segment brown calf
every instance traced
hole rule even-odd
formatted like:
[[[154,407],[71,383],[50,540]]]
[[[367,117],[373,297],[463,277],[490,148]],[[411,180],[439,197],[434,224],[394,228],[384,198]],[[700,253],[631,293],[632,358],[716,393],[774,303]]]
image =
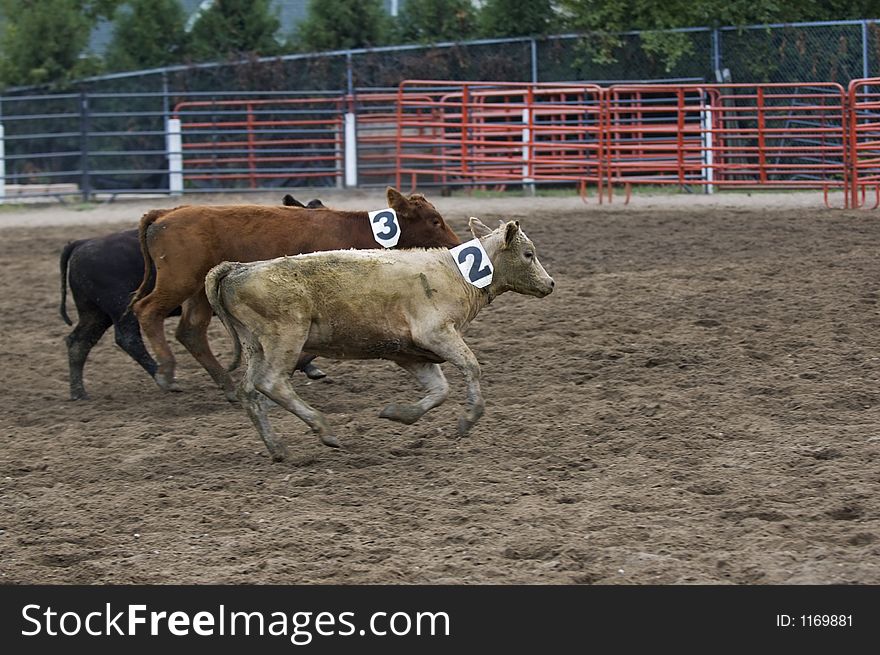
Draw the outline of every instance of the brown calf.
[[[176,333],[177,338],[208,372],[230,400],[235,401],[235,387],[228,373],[215,358],[207,341],[207,329],[212,317],[212,309],[205,294],[204,279],[209,269],[224,261],[250,262],[310,252],[339,249],[366,249],[378,247],[367,213],[321,209],[241,205],[237,206],[187,206],[174,209],[147,212],[140,221],[139,235],[145,266],[144,280],[132,299],[131,306],[154,352],[158,365],[155,380],[162,390],[178,390],[175,378],[175,360],[164,334],[164,320],[175,307],[182,306],[182,315]],[[388,187],[387,203],[397,214],[400,235],[396,248],[453,247],[461,242],[431,203],[418,193],[407,197]],[[155,266],[155,286],[149,291]]]

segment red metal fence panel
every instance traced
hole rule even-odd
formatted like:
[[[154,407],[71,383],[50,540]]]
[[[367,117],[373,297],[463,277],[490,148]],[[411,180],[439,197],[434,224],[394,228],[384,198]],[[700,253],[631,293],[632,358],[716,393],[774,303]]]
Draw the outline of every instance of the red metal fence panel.
[[[846,174],[846,107],[844,90],[839,84],[785,84],[750,85],[738,84],[714,85],[613,85],[608,90],[606,167],[609,184],[669,184],[713,188],[797,188],[844,189]]]
[[[526,85],[514,83],[429,81],[412,80],[400,84],[398,95],[396,178],[398,186],[407,177],[412,187],[426,183],[446,186],[511,183],[531,184],[537,181],[600,182],[599,172],[601,88],[593,85]]]
[[[865,206],[868,188],[873,188],[874,199],[872,208],[880,207],[880,78],[853,80],[849,86],[848,97],[850,110],[849,127],[850,173],[850,184],[848,196],[849,206],[854,207]]]
[[[648,184],[704,187],[709,192],[725,187],[845,189],[847,183],[846,94],[839,84],[695,85],[618,84],[605,88],[589,85],[424,81],[406,81],[400,85],[398,97],[398,126],[397,183],[408,177],[411,184],[473,185],[490,182],[519,184],[572,181],[610,190],[616,185]]]
[[[188,186],[219,184],[226,186],[231,182],[245,181],[252,190],[274,179],[280,184],[288,180],[319,180],[341,186],[343,158],[343,126],[345,103],[343,96],[322,96],[182,101],[174,107],[173,117],[181,120],[181,129],[184,179]]]
[[[387,92],[363,91],[358,93],[353,101],[357,127],[357,159],[358,179],[367,184],[384,184],[394,181],[396,174],[396,156],[398,140],[398,91]],[[430,95],[410,99],[424,101],[426,108],[414,110],[416,117],[420,119],[419,113],[430,113]],[[413,134],[423,136],[424,130],[416,129]]]
[[[548,84],[406,80],[395,90],[360,91],[354,96],[327,95],[187,101],[177,104],[173,115],[181,121],[184,180],[188,186],[242,184],[255,188],[288,183],[341,186],[346,156],[345,115],[356,122],[356,171],[362,183],[453,187],[552,184],[577,184],[584,193],[589,185],[598,188],[600,201],[622,186],[628,193],[633,185],[671,185],[713,192],[717,189],[815,189],[825,191],[844,191],[844,206],[863,207],[868,190],[874,192],[874,207],[880,205],[880,78],[853,81],[847,90],[834,83],[774,84],[616,84],[608,87],[571,83]]]

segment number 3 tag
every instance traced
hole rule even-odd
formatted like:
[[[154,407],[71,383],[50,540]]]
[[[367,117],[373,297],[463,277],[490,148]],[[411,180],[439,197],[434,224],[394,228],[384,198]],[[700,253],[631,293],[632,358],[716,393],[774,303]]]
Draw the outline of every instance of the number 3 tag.
[[[478,288],[484,288],[492,282],[493,274],[493,268],[490,260],[479,239],[475,238],[450,250],[462,275],[469,283]]]
[[[395,210],[390,208],[373,211],[368,213],[369,218],[376,242],[385,248],[391,248],[397,245],[400,237],[400,228]]]

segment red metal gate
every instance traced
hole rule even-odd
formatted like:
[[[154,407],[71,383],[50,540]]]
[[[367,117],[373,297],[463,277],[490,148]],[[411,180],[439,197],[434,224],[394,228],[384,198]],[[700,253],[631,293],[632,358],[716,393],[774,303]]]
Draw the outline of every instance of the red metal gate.
[[[403,81],[398,92],[397,184],[409,177],[410,184],[473,185],[491,183],[577,182],[583,187],[593,184],[610,199],[613,186],[652,185],[696,186],[710,192],[718,188],[763,188],[796,189],[846,190],[848,184],[846,92],[838,84],[614,85],[604,89],[595,85],[431,81]]]
[[[353,98],[336,94],[194,100],[178,103],[173,116],[181,120],[183,172],[189,190],[240,183],[254,189],[284,183],[283,179],[335,186],[342,185],[345,154],[345,113],[356,121],[358,172],[366,184],[392,182],[417,186],[492,186],[573,183],[583,190],[595,185],[601,199],[611,200],[615,186],[629,192],[633,185],[662,185],[713,191],[717,189],[816,189],[825,192],[844,191],[844,207],[880,206],[880,77],[853,81],[846,90],[834,83],[776,84],[618,84],[605,88],[590,84],[545,84],[411,80],[402,83],[395,93],[363,91]],[[865,203],[870,190],[874,202]]]
[[[179,119],[182,139],[183,174],[189,188],[233,181],[246,181],[249,188],[254,189],[267,181],[293,179],[315,180],[321,178],[341,185],[343,157],[343,127],[345,100],[342,96],[310,96],[303,97],[253,98],[184,101],[175,105],[173,117]]]
[[[515,83],[428,81],[413,80],[401,83],[398,93],[396,179],[398,186],[407,176],[413,188],[420,183],[441,184],[445,186],[512,183],[529,184],[539,181],[563,181],[600,184],[602,179],[599,167],[601,120],[601,88],[593,85],[524,85]]]
[[[846,176],[845,93],[838,84],[777,84],[757,85],[729,84],[725,85],[615,85],[608,88],[606,149],[604,153],[609,184],[649,184],[729,188],[799,188],[844,189]]]
[[[880,78],[853,80],[849,86],[848,92],[849,108],[849,131],[850,181],[848,197],[849,206],[856,208],[866,205],[867,190],[872,186],[874,193],[873,209],[880,206]]]

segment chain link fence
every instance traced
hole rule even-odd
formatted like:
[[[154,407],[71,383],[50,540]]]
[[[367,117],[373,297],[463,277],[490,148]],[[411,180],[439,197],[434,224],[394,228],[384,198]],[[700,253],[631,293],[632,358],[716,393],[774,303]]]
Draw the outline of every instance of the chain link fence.
[[[547,82],[562,81],[598,82],[683,79],[713,82],[726,69],[732,82],[745,83],[834,81],[845,85],[852,79],[880,75],[880,20],[714,28],[703,27],[664,31],[566,35],[535,38],[498,39],[431,45],[390,46],[382,48],[224,62],[123,73],[85,79],[68,90],[105,93],[248,91],[336,90],[349,93],[354,87],[395,87],[403,79],[481,80]],[[37,95],[40,89],[7,89],[0,99],[18,95]]]
[[[846,86],[850,80],[880,74],[876,66],[877,41],[875,36],[872,49],[870,35],[878,30],[875,23],[849,23],[845,24],[793,25],[768,28],[726,29],[718,30],[721,67],[729,69],[732,81],[756,83],[820,82],[835,82]]]
[[[75,91],[104,92],[167,92],[335,90],[346,92],[356,87],[395,87],[403,79],[483,80],[544,82],[565,81],[597,82],[684,79],[714,82],[726,68],[731,82],[746,83],[834,81],[845,85],[853,79],[880,75],[880,20],[873,20],[710,28],[702,27],[675,30],[610,34],[571,34],[533,38],[498,39],[429,45],[388,46],[382,48],[224,62],[141,71],[90,78],[75,85]],[[34,88],[5,90],[4,96],[38,93]]]
[[[696,29],[665,34],[668,43],[682,52],[681,56],[667,58],[651,49],[657,34],[629,33],[606,36],[596,35],[592,36],[574,35],[553,37],[537,41],[537,81],[545,82],[566,81],[610,82],[621,81],[680,79],[712,81],[714,77],[712,54],[712,30]]]
[[[687,29],[613,34],[569,34],[538,38],[498,39],[420,46],[398,46],[310,55],[298,55],[130,73],[84,80],[79,86],[88,90],[155,91],[163,82],[171,91],[348,90],[354,87],[393,87],[405,79],[487,80],[517,82],[547,82],[570,81],[609,82],[626,80],[689,79],[712,82],[727,69],[731,82],[755,84],[773,82],[837,82],[844,85],[853,79],[880,75],[880,20],[852,21]]]

